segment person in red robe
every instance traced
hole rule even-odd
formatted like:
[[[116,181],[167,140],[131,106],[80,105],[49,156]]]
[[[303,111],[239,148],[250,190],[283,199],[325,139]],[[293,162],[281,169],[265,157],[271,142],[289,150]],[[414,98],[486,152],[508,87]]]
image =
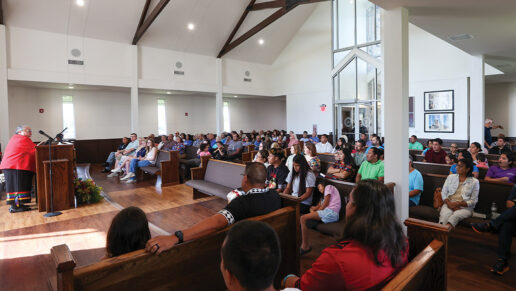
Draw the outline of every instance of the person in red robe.
[[[29,210],[31,209],[24,204],[30,203],[31,199],[31,195],[32,183],[35,170],[35,145],[30,138],[32,134],[31,128],[25,124],[17,127],[14,135],[7,144],[0,167],[5,176],[7,197],[7,204],[11,205],[9,210],[11,213]]]

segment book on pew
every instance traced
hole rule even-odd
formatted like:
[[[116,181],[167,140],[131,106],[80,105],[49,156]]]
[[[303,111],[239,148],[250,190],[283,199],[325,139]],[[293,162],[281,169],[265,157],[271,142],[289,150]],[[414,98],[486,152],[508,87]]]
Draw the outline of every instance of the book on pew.
[[[477,218],[486,219],[487,217],[487,215],[485,214],[474,212],[473,211],[472,217]]]

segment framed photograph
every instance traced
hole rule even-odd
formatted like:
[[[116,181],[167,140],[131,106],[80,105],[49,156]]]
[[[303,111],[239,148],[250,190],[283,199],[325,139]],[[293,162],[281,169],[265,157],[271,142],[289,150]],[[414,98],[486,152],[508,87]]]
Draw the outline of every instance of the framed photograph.
[[[425,111],[454,111],[454,90],[446,90],[444,91],[433,91],[424,93],[424,101]]]
[[[454,113],[425,113],[425,118],[424,131],[427,132],[454,133]]]

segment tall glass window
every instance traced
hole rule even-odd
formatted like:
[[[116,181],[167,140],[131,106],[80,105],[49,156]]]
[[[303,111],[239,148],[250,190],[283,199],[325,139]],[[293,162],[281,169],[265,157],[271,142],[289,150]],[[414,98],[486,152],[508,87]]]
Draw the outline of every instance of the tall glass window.
[[[71,96],[63,96],[62,98],[63,120],[63,128],[67,128],[67,129],[63,134],[64,139],[76,139],[75,118],[74,110],[73,97]]]
[[[333,66],[339,65],[333,77],[334,102],[337,114],[335,124],[337,136],[347,135],[349,139],[358,139],[360,133],[375,133],[382,135],[382,90],[382,79],[381,57],[381,25],[380,8],[367,0],[333,0],[332,5],[333,52],[332,56]],[[346,60],[345,64],[340,62]]]
[[[157,102],[157,107],[158,127],[158,134],[161,135],[167,135],[167,130],[166,113],[166,109],[165,100],[163,99],[158,99]]]
[[[229,106],[229,102],[225,101],[224,103],[223,101],[223,129],[225,132],[229,132],[231,131],[230,126],[230,117]]]

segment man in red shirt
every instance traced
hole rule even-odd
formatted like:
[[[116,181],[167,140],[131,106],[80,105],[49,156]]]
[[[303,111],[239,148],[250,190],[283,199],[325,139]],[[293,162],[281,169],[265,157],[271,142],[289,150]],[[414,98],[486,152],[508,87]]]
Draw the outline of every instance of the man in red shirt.
[[[424,162],[435,163],[446,164],[446,159],[445,161],[446,153],[441,147],[443,142],[440,138],[437,138],[433,140],[432,149],[427,151],[424,157]]]

